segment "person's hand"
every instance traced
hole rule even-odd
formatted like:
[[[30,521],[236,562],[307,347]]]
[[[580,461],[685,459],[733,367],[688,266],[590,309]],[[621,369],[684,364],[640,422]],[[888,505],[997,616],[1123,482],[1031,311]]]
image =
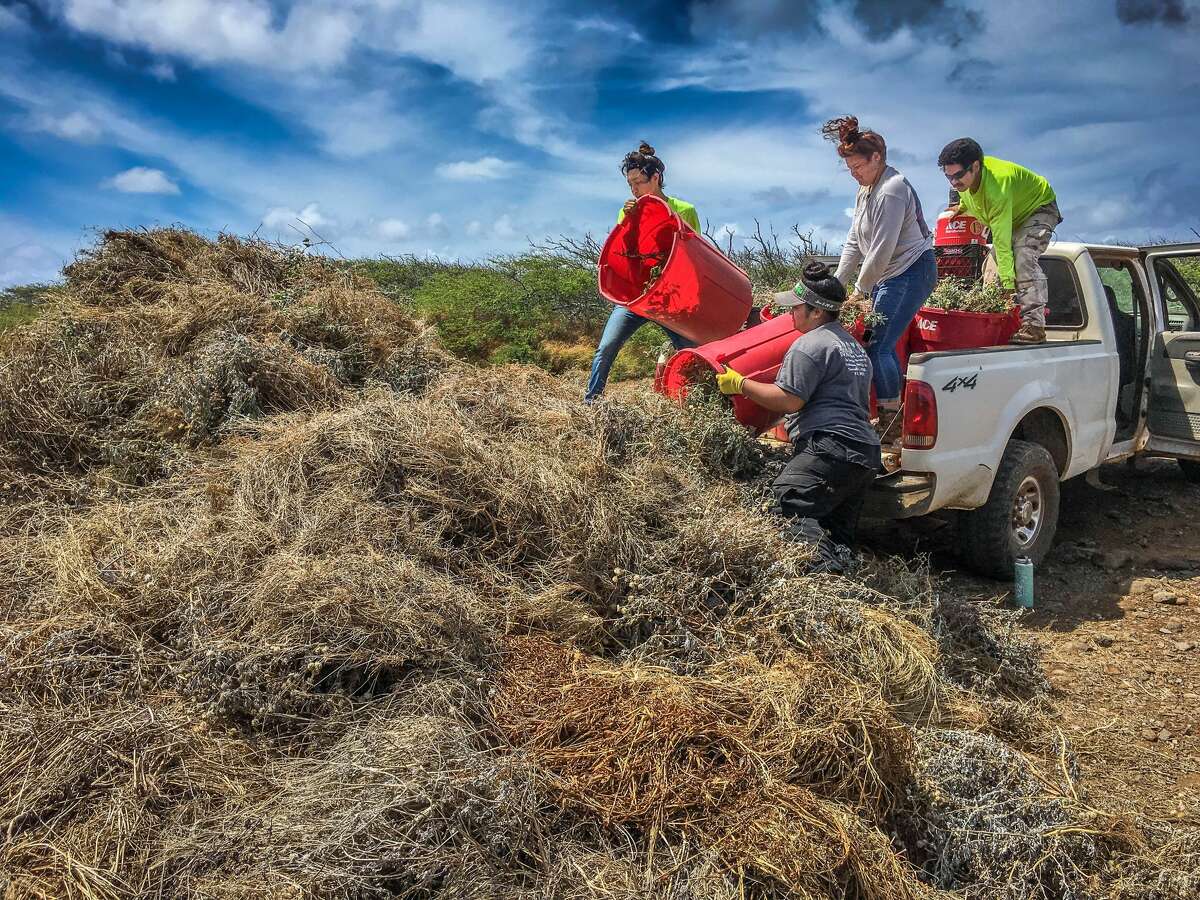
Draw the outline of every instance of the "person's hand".
[[[722,372],[718,373],[716,378],[718,387],[721,393],[727,395],[736,395],[741,393],[744,376],[731,368],[726,367]]]
[[[623,211],[627,214],[632,211],[636,203],[636,199],[628,199],[623,205]]]

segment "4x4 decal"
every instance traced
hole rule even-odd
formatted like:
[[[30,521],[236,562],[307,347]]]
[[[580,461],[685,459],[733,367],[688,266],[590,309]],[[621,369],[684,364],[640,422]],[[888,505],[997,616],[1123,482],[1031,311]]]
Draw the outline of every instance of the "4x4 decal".
[[[978,372],[968,376],[957,376],[945,384],[941,389],[942,391],[953,392],[958,389],[961,388],[974,390],[977,384]]]

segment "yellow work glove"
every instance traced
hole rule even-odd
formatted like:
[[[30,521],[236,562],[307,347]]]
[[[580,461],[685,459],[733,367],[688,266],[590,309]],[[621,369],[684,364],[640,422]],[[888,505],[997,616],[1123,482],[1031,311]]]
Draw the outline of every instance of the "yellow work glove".
[[[718,387],[722,394],[729,395],[736,395],[741,393],[744,376],[730,368],[726,367],[724,371],[718,374],[716,378]]]

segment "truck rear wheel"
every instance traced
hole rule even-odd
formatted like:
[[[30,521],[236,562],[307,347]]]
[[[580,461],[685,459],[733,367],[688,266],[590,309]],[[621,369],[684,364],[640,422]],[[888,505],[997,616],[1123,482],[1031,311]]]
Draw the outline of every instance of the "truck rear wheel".
[[[1012,578],[1016,558],[1028,557],[1037,565],[1047,554],[1053,542],[1059,511],[1059,473],[1048,451],[1040,445],[1015,439],[1009,442],[1001,460],[987,501],[982,507],[965,513],[960,522],[961,554],[967,566],[978,573],[1004,579]]]
[[[1177,462],[1186,480],[1193,483],[1200,483],[1200,461],[1185,459],[1180,458]]]

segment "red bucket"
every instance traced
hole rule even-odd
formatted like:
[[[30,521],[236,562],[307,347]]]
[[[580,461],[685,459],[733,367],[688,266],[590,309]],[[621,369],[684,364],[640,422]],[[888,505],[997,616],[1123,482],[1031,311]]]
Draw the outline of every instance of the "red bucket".
[[[675,353],[666,364],[662,374],[660,392],[682,404],[690,387],[711,372],[720,372],[727,366],[742,374],[748,379],[764,383],[774,383],[785,355],[800,334],[795,329],[790,315],[780,315],[724,339]],[[732,400],[735,420],[758,434],[768,430],[781,419],[780,414],[765,409],[743,395],[733,395]],[[863,330],[861,320],[850,332],[861,341]],[[871,412],[874,416],[874,391],[872,387]]]
[[[773,383],[786,353],[799,334],[794,328],[791,315],[774,318],[721,340],[677,352],[667,363],[662,380],[662,393],[679,402],[685,400],[689,387],[710,372],[721,372],[727,365],[755,382]],[[780,414],[764,409],[741,394],[732,397],[734,415],[738,422],[758,433],[767,430],[781,418]]]
[[[745,323],[753,301],[749,277],[703,237],[690,229],[664,201],[650,194],[642,197],[606,239],[599,261],[598,288],[602,296],[701,345],[730,336]]]
[[[948,310],[932,307],[922,307],[918,312],[908,333],[910,352],[970,349],[994,346],[1005,344],[1018,328],[1020,323],[1019,312],[1015,309],[1010,313],[980,313]]]

